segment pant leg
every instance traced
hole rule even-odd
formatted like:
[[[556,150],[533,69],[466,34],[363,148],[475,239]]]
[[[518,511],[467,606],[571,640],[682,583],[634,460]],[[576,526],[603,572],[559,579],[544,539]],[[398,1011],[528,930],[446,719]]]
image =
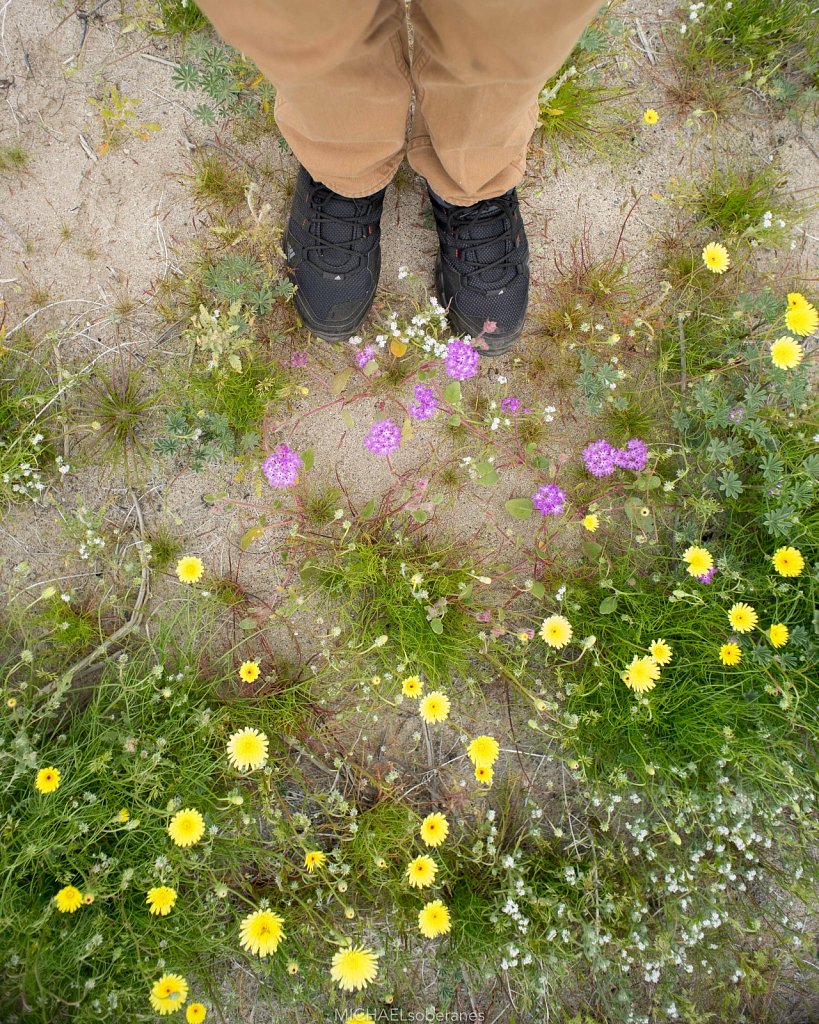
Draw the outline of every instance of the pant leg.
[[[296,156],[314,178],[343,195],[353,197],[367,196],[389,183],[404,154],[411,90],[405,0],[196,0],[223,38],[255,62],[277,90],[274,111],[279,128]]]
[[[599,0],[469,0],[412,0],[410,11],[414,32],[412,75],[416,93],[416,103],[407,157],[414,170],[426,179],[437,194],[454,205],[469,205],[482,199],[496,197],[519,183],[525,172],[527,147],[538,120],[538,96],[544,85],[566,59],[583,30],[600,7]]]

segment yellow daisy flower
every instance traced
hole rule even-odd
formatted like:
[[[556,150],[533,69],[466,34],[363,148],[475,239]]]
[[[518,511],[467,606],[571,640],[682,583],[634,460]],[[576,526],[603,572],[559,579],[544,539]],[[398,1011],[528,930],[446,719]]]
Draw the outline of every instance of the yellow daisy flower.
[[[333,956],[331,964],[331,977],[342,990],[350,992],[363,990],[377,977],[378,957],[367,947],[351,945],[338,950]]]
[[[687,564],[687,573],[695,577],[704,575],[712,569],[714,564],[712,555],[707,549],[696,546],[691,546],[683,552],[682,558]]]
[[[424,844],[430,847],[438,847],[446,840],[449,830],[448,822],[444,814],[436,812],[428,815],[422,821],[419,834]]]
[[[403,679],[401,686],[403,695],[412,698],[416,698],[420,697],[424,689],[424,683],[417,674]]]
[[[424,722],[430,724],[445,721],[449,714],[451,706],[450,700],[445,694],[440,691],[433,691],[421,700],[419,707],[419,712]]]
[[[639,693],[648,692],[656,686],[656,681],[660,676],[660,666],[650,657],[641,657],[635,656],[622,675],[623,680],[629,688]]]
[[[259,769],[265,765],[268,759],[268,739],[265,733],[250,727],[247,727],[232,734],[229,738],[227,745],[227,754],[230,764],[242,771]]]
[[[795,368],[801,363],[804,357],[804,350],[800,342],[786,335],[779,338],[770,345],[770,353],[773,364],[779,369],[788,370]]]
[[[756,611],[748,604],[741,602],[737,602],[731,608],[728,613],[729,621],[732,628],[739,633],[747,633],[752,631],[756,626],[758,622],[758,617]]]
[[[195,584],[202,578],[204,571],[204,564],[200,558],[196,556],[185,556],[178,561],[176,568],[176,573],[180,582],[187,584]]]
[[[792,309],[799,308],[803,308],[810,304],[806,298],[802,293],[792,292],[787,294],[787,301],[788,307]]]
[[[54,898],[58,911],[66,913],[73,913],[82,905],[83,899],[81,891],[73,885],[69,885],[64,887],[58,891]]]
[[[359,1011],[346,1018],[345,1024],[376,1024],[371,1016],[371,1015],[363,1011]]]
[[[270,910],[260,910],[247,915],[240,924],[240,945],[248,951],[263,958],[275,952],[285,935],[283,929],[284,921],[282,917]]]
[[[290,961],[287,966],[287,973],[291,975],[295,975],[299,973],[300,969],[298,963],[294,961]]]
[[[594,513],[589,513],[583,518],[582,523],[583,528],[592,533],[596,532],[600,524],[600,520],[598,515]]]
[[[706,245],[702,251],[702,259],[706,267],[712,272],[716,274],[722,274],[730,267],[730,257],[728,251],[725,246],[720,243],[712,242]]]
[[[206,1007],[200,1003],[190,1003],[186,1010],[186,1020],[187,1024],[200,1024],[206,1019],[207,1011]]]
[[[569,643],[573,635],[573,628],[567,619],[561,615],[553,615],[546,618],[542,624],[539,633],[540,637],[552,648],[561,649]]]
[[[187,998],[188,992],[188,983],[184,977],[173,973],[161,975],[151,988],[149,997],[152,1008],[160,1015],[167,1015],[176,1011],[183,1005]]]
[[[808,336],[814,333],[819,325],[819,314],[814,306],[803,298],[802,302],[791,306],[789,296],[789,307],[785,316],[787,328],[794,333],[803,336]]]
[[[777,623],[770,626],[768,633],[771,644],[776,648],[784,647],[787,643],[789,638],[789,630],[787,625]]]
[[[242,681],[248,683],[252,683],[260,676],[260,667],[257,660],[246,660],[241,663],[239,670],[239,675]]]
[[[47,794],[56,790],[60,784],[61,773],[57,768],[51,767],[39,769],[35,778],[35,787],[40,793]]]
[[[123,824],[127,823],[130,819],[130,813],[127,808],[121,808],[117,815],[117,821]]]
[[[721,645],[719,652],[719,656],[722,663],[727,666],[734,666],[740,663],[742,655],[741,648],[735,643],[732,642]]]
[[[670,662],[673,654],[672,647],[663,639],[659,639],[652,642],[649,649],[650,657],[658,664],[664,666]]]
[[[775,551],[772,560],[774,567],[778,574],[784,577],[795,577],[800,575],[804,568],[805,564],[804,558],[799,550],[793,547],[781,547]]]
[[[479,765],[475,769],[475,780],[490,787],[494,777],[494,771],[491,766]]]
[[[327,858],[325,853],[321,851],[310,851],[306,853],[304,865],[309,873],[313,873],[315,869],[323,866],[326,862]]]
[[[437,866],[434,860],[428,855],[420,855],[412,860],[407,868],[406,875],[410,886],[417,888],[424,888],[432,884],[437,872]]]
[[[205,827],[204,820],[200,812],[196,809],[186,808],[175,813],[170,822],[167,830],[170,837],[177,846],[186,847],[193,845],[199,841],[204,833]]]
[[[649,108],[644,111],[643,118],[644,123],[648,125],[653,125],[657,123],[659,119],[659,115],[656,109],[652,108]]]
[[[440,899],[426,904],[418,914],[418,926],[422,935],[431,939],[448,933],[451,928],[450,912]]]
[[[498,741],[492,737],[487,735],[481,735],[472,740],[468,745],[467,753],[474,766],[479,766],[492,767],[498,758],[500,749]]]
[[[167,916],[173,908],[177,899],[177,893],[175,889],[167,886],[159,886],[148,890],[146,898],[146,902],[149,906],[150,914],[159,916]]]

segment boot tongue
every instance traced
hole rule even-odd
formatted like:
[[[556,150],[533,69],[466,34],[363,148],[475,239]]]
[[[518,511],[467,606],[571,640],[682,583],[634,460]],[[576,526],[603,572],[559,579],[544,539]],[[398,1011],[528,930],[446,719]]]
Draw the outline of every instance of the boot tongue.
[[[487,239],[487,244],[470,250],[464,253],[464,260],[477,266],[497,260],[512,251],[512,244],[508,236],[497,238],[502,229],[501,222],[497,220],[492,224],[486,224],[485,221],[501,212],[502,208],[493,203],[485,205],[480,212],[473,217],[465,228],[464,237],[473,240]],[[480,281],[492,287],[501,287],[510,282],[514,276],[513,270],[500,264],[480,273]]]
[[[322,221],[319,228],[321,240],[339,245],[349,246],[355,238],[361,238],[361,226],[351,223],[340,223],[336,221]],[[346,271],[358,265],[358,260],[353,252],[329,246],[320,250],[319,260],[331,271]],[[330,216],[348,218],[356,212],[355,199],[334,195],[325,199],[321,204],[321,209]]]

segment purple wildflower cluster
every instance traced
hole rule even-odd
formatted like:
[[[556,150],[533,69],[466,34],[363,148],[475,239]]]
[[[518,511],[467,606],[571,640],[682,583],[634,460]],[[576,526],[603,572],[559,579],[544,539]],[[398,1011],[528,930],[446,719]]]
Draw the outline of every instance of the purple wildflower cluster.
[[[282,488],[291,486],[296,483],[299,471],[303,465],[303,461],[300,455],[284,444],[280,444],[264,461],[262,465],[262,470],[271,486]]]
[[[583,450],[582,457],[587,470],[592,475],[598,477],[608,476],[617,469],[625,469],[637,472],[641,471],[646,464],[648,457],[648,450],[646,445],[642,440],[636,439],[629,440],[624,449],[617,449],[605,440],[601,439],[591,443]]]
[[[460,339],[452,339],[448,345],[445,363],[445,371],[450,378],[460,381],[477,375],[480,356],[478,352],[468,343]]]
[[[308,355],[304,352],[295,352],[295,351],[290,354],[289,365],[294,368],[305,367],[308,365]]]
[[[418,420],[423,420],[432,418],[437,410],[438,404],[432,388],[422,384],[417,384],[414,390],[416,402],[408,406],[408,410],[411,417]]]
[[[364,369],[368,362],[375,357],[375,350],[374,346],[368,344],[356,354],[355,359],[357,365],[360,369]]]
[[[387,456],[394,452],[400,447],[401,439],[401,429],[393,420],[386,418],[375,422],[363,442],[366,448],[373,454]]]
[[[539,488],[532,499],[534,507],[543,515],[558,515],[563,512],[566,498],[566,492],[554,484],[548,484]]]
[[[502,399],[500,403],[501,410],[506,413],[513,416],[517,414],[520,409],[522,404],[520,399],[515,396],[509,396]]]
[[[701,575],[693,577],[697,580],[702,584],[706,585],[711,583],[716,572],[716,566],[712,566],[707,572]]]

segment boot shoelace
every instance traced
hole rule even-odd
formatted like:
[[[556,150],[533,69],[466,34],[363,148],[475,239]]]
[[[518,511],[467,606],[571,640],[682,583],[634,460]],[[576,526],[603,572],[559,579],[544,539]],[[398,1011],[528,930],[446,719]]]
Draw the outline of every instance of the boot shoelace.
[[[366,254],[355,250],[354,245],[373,234],[374,228],[372,223],[362,223],[361,217],[371,211],[372,201],[368,198],[353,198],[340,196],[321,184],[314,187],[308,196],[308,203],[318,210],[313,229],[318,240],[314,243],[304,246],[304,251],[314,253],[316,258],[312,260],[321,269],[334,274],[338,273],[338,267],[326,262],[322,258],[327,250],[333,250],[348,256],[355,255],[359,266],[366,261]],[[335,224],[352,230],[352,237],[343,242],[333,241],[323,237],[322,227]],[[324,203],[333,200],[342,200],[353,204],[350,214],[330,213],[324,209]]]
[[[499,207],[498,212],[487,216],[482,216],[473,207],[469,208],[469,215],[465,218],[463,207],[446,210],[446,232],[455,251],[456,258],[461,257],[467,265],[472,261],[467,254],[474,252],[480,248],[495,245],[502,242],[506,251],[496,259],[485,263],[481,261],[474,269],[465,269],[467,283],[471,283],[472,278],[494,268],[517,272],[520,264],[512,258],[516,248],[514,218],[516,207],[514,199],[504,196],[497,198],[479,201],[476,206],[483,209],[487,207]],[[482,228],[498,225],[500,229],[499,233],[483,238],[459,237],[459,230],[472,227],[476,224],[480,224]]]

